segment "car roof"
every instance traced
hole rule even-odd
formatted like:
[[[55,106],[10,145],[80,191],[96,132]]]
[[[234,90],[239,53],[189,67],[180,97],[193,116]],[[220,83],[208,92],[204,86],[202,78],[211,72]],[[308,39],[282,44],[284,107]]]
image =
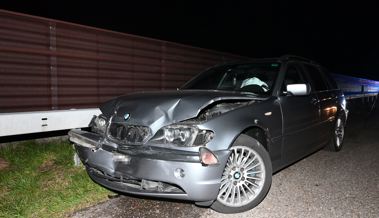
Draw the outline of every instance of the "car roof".
[[[264,63],[277,62],[282,63],[290,61],[296,61],[311,64],[319,66],[320,65],[316,62],[307,58],[301,57],[302,56],[288,55],[282,55],[284,56],[273,58],[254,58],[247,60],[230,62],[216,65],[214,65],[218,67],[221,66],[228,66],[244,64],[260,63]]]

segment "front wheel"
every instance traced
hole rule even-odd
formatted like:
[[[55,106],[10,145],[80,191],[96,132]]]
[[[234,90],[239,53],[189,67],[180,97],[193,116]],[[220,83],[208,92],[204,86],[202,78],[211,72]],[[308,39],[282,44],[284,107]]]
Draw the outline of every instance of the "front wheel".
[[[236,213],[246,211],[251,209],[258,205],[263,200],[267,194],[271,185],[272,177],[272,170],[271,161],[268,153],[259,141],[246,135],[240,135],[233,144],[233,145],[230,149],[231,152],[223,174],[221,180],[220,190],[216,200],[211,207],[215,210],[222,213]]]

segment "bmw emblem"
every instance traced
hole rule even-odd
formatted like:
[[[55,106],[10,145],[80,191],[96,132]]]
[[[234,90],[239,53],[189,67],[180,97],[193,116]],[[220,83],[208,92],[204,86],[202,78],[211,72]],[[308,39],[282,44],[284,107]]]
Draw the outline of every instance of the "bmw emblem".
[[[129,113],[125,113],[127,114],[124,114],[124,120],[126,121],[130,118],[130,114]]]

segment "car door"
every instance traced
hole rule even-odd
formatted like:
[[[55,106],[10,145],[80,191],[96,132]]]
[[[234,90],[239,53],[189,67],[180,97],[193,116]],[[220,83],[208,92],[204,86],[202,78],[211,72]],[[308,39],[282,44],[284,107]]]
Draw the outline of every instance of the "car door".
[[[333,88],[334,85],[329,82],[327,77],[321,69],[317,66],[309,64],[304,64],[303,67],[306,72],[308,77],[311,81],[314,90],[317,95],[319,101],[320,111],[319,110],[320,116],[320,123],[317,127],[317,131],[319,132],[318,140],[318,148],[322,146],[330,140],[331,134],[333,129],[335,117],[337,112],[338,97],[337,95],[336,88],[337,87]]]
[[[286,85],[290,84],[309,83],[303,72],[301,67],[295,63],[288,63],[282,85],[282,93],[279,98],[281,103],[283,118],[283,152],[282,150],[284,164],[287,164],[295,161],[314,150],[316,144],[315,140],[318,136],[315,131],[319,122],[319,106],[316,93],[312,92],[310,95],[300,96],[294,96],[289,93],[286,93]]]

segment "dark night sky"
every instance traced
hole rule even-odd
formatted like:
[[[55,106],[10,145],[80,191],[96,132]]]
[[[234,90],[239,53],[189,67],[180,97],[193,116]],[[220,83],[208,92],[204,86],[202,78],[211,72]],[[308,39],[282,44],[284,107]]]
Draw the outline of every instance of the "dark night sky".
[[[320,3],[316,1],[303,1],[299,4],[292,1],[199,1],[130,1],[123,4],[107,1],[101,3],[78,1],[74,3],[51,1],[14,1],[0,2],[0,8],[30,14],[98,27],[171,41],[253,57],[274,57],[286,54],[293,54],[307,57],[316,60],[334,72],[379,80],[379,7],[377,3],[365,3],[361,0],[350,3],[346,1],[339,3]]]

